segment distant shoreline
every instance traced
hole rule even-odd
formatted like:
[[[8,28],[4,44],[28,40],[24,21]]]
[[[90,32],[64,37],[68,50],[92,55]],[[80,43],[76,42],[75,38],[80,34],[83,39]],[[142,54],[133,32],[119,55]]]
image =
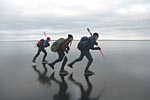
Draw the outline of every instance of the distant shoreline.
[[[15,40],[13,41],[0,41],[1,42],[35,42],[39,40]],[[100,41],[150,41],[150,40],[97,40]],[[80,41],[78,40],[72,40],[75,41]],[[55,40],[50,40],[53,41],[57,41]]]

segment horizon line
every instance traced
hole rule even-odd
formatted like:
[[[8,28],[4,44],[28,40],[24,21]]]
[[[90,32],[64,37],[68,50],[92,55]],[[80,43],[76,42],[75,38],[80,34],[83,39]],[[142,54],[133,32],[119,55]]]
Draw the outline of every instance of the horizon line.
[[[150,41],[150,39],[134,39],[136,40],[132,39],[104,39],[100,40],[96,40],[99,41]],[[0,42],[32,42],[37,41],[39,40],[0,40]],[[50,40],[52,41],[56,41],[58,39],[53,39],[55,40]],[[81,41],[77,39],[75,40],[72,41]]]

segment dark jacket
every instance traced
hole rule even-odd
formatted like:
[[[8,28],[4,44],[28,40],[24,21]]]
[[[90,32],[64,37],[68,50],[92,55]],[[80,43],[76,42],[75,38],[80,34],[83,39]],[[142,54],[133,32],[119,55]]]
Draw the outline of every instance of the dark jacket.
[[[94,47],[94,45],[98,44],[97,43],[95,38],[93,37],[89,37],[88,45],[87,46],[87,50],[91,49],[94,50],[98,50],[98,47]]]
[[[43,47],[48,47],[50,45],[48,41],[46,40],[44,40],[43,43]]]

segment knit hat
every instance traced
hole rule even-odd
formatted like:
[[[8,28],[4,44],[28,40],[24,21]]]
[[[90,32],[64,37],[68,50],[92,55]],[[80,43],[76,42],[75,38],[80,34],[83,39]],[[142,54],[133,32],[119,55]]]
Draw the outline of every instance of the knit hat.
[[[95,32],[93,35],[94,36],[99,36],[99,34]]]
[[[70,34],[68,34],[68,38],[72,38],[74,37]]]
[[[47,40],[51,40],[50,37],[47,37]]]

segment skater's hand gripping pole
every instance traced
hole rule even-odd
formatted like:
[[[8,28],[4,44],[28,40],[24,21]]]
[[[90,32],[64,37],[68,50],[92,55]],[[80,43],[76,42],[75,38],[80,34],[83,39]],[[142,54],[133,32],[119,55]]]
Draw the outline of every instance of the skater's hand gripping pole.
[[[106,59],[102,51],[103,50],[99,50],[101,55],[102,55],[103,58],[106,62]],[[92,34],[89,28],[87,28],[87,30],[92,37]],[[97,43],[97,47],[100,47],[98,45]]]

